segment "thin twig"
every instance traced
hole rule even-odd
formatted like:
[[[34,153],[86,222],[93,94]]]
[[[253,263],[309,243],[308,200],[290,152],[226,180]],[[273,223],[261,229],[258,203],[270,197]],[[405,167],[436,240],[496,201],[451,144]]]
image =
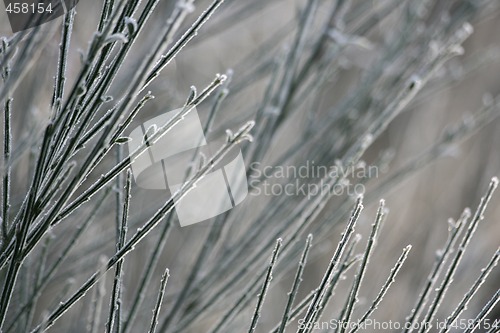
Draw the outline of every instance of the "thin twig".
[[[153,317],[151,323],[150,329],[149,329],[148,333],[154,333],[156,329],[156,327],[158,323],[158,318],[160,311],[166,286],[168,279],[169,275],[169,271],[167,268],[162,276],[160,290],[158,294],[156,305],[153,312]]]
[[[355,306],[358,300],[359,289],[363,280],[366,270],[378,236],[378,231],[385,215],[385,204],[384,200],[381,200],[377,211],[377,215],[374,223],[373,224],[371,234],[368,240],[368,244],[364,253],[362,263],[361,261],[360,266],[353,283],[351,291],[349,297],[349,301],[345,310],[345,314],[342,318],[342,323],[349,323]],[[343,333],[345,332],[346,326],[341,324],[340,332]]]
[[[480,288],[494,268],[498,263],[500,259],[500,247],[493,256],[485,268],[482,269],[480,276],[476,280],[473,285],[465,295],[458,305],[456,306],[454,312],[447,317],[444,327],[440,331],[440,333],[445,333],[449,331],[452,324],[460,315],[467,307],[468,303]]]
[[[354,231],[354,228],[363,207],[362,202],[362,197],[359,197],[353,210],[350,217],[349,222],[344,231],[341,239],[322,279],[318,287],[317,291],[313,300],[310,304],[303,321],[305,323],[304,327],[298,329],[298,333],[304,333],[307,326],[309,326],[316,314],[320,309],[322,300],[327,292],[328,288],[331,283],[331,280],[338,267],[340,260],[345,249],[349,243],[349,239]]]
[[[458,237],[464,229],[471,214],[470,210],[466,208],[459,219],[456,223],[452,223],[449,227],[450,231],[447,242],[442,250],[441,250],[432,270],[427,279],[425,286],[423,287],[414,307],[412,308],[410,316],[406,319],[407,325],[404,332],[411,332],[416,325],[415,324],[418,320],[423,309],[427,303],[430,294],[438,280],[438,277],[442,270],[449,256],[453,250]]]
[[[496,305],[500,300],[500,289],[497,290],[497,291],[484,307],[483,307],[474,320],[473,324],[469,326],[467,330],[463,333],[471,333],[475,331],[485,320],[489,313],[493,310]]]
[[[112,291],[110,303],[110,308],[106,332],[112,333],[116,318],[117,319],[116,323],[118,330],[120,325],[119,320],[120,318],[119,314],[121,307],[121,293],[122,285],[123,263],[123,259],[116,263],[115,273]],[[130,201],[131,199],[131,178],[132,176],[130,168],[127,172],[125,182],[125,187],[123,193],[123,208],[121,220],[121,223],[118,230],[119,231],[117,244],[116,245],[116,252],[119,252],[125,243],[128,225]]]
[[[356,327],[349,332],[353,333],[359,330],[371,315],[378,307],[392,284],[395,280],[395,278],[402,266],[406,260],[409,253],[411,249],[411,245],[408,245],[403,251],[403,252],[392,269],[390,274],[388,278],[382,287],[379,293],[373,302],[370,307],[360,319],[357,323]]]
[[[290,313],[301,282],[302,282],[302,276],[307,259],[308,253],[311,246],[312,238],[312,234],[309,234],[307,238],[305,247],[301,256],[297,270],[292,287],[290,291],[285,309],[280,326],[277,333],[283,333],[287,324],[290,319]]]
[[[483,215],[485,211],[489,201],[498,185],[498,180],[495,176],[491,181],[485,196],[481,198],[481,201],[467,229],[447,271],[433,301],[430,306],[424,319],[424,323],[429,325],[422,325],[418,333],[428,332],[431,328],[430,324],[440,305],[442,300],[448,289],[450,284],[453,280],[453,277],[468,245],[472,237],[475,232],[480,221],[484,219]]]
[[[268,290],[270,283],[272,279],[272,272],[275,265],[276,264],[280,249],[282,245],[282,240],[278,239],[276,243],[276,247],[274,248],[271,260],[268,269],[261,291],[259,295],[256,307],[253,315],[248,333],[254,333],[256,329],[260,316],[264,300]]]

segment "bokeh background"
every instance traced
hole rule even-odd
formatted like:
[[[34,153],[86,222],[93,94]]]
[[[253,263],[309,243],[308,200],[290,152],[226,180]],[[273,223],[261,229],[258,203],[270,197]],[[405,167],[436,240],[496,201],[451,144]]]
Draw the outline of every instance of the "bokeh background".
[[[485,106],[494,102],[500,88],[500,14],[496,1],[464,1],[431,3],[428,22],[419,28],[425,31],[441,20],[445,26],[454,15],[472,24],[474,32],[463,45],[465,53],[446,62],[426,86],[371,146],[363,157],[368,165],[375,164],[381,153],[393,156],[374,178],[366,182],[366,193],[374,192],[361,216],[357,230],[366,241],[379,199],[384,198],[389,211],[360,293],[360,314],[376,295],[404,246],[413,244],[409,258],[375,316],[380,321],[404,321],[433,264],[437,251],[447,239],[449,218],[457,219],[465,207],[475,210],[492,177],[500,175],[500,122],[496,116],[464,140],[447,146],[445,152],[384,191],[377,191],[378,185],[391,178],[397,170],[433,146],[451,126],[468,121]],[[193,84],[200,90],[210,82],[216,73],[233,72],[228,95],[221,105],[209,138],[218,139],[224,136],[226,128],[236,129],[246,121],[254,119],[266,94],[275,63],[286,55],[293,42],[306,1],[293,0],[251,1],[226,1],[198,35],[148,89],[155,97],[132,123],[130,129],[159,114],[182,106]],[[364,34],[342,48],[325,69],[315,68],[292,97],[287,117],[275,132],[260,163],[264,166],[277,164],[282,153],[302,140],[305,129],[314,133],[360,87],[393,40],[401,33],[407,2],[403,1]],[[19,153],[13,173],[12,196],[18,205],[22,202],[43,127],[50,113],[49,107],[57,61],[60,19],[43,27],[49,39],[16,90],[12,116],[14,145]],[[344,152],[357,133],[352,131],[341,144],[342,130],[363,132],[373,119],[363,112],[377,112],[386,105],[413,71],[417,71],[432,45],[424,38],[416,38],[403,47],[401,52],[410,56],[388,63],[370,89],[370,99],[347,111],[352,123],[340,123],[311,148],[299,151],[283,165],[302,165],[308,161],[331,167]],[[162,310],[168,314],[184,284],[206,236],[217,221],[213,219],[183,229],[176,222],[162,252],[133,332],[143,332],[148,326],[162,271],[168,266],[171,274]],[[97,269],[100,255],[111,256],[114,252],[115,222],[114,199],[110,198],[104,209],[72,251],[37,303],[34,323],[40,322],[44,309],[52,305],[69,277],[73,279],[72,291]],[[200,276],[216,270],[220,258],[240,242],[267,210],[284,201],[276,215],[265,221],[265,230],[249,243],[239,262],[243,263],[291,214],[302,198],[293,196],[282,199],[251,193],[245,201],[231,212],[224,226],[221,238],[204,263]],[[493,198],[463,260],[439,313],[443,319],[459,301],[498,247],[500,239],[500,197],[498,192]],[[339,239],[347,218],[343,210],[352,199],[342,195],[332,197],[324,210],[309,229],[317,230],[298,299],[317,286]],[[87,49],[98,21],[102,1],[82,1],[77,7],[68,68],[68,82],[74,79],[81,66],[79,52]],[[174,1],[160,1],[146,30],[123,66],[109,94],[119,96],[174,6]],[[296,266],[288,263],[282,273],[276,274],[266,299],[258,331],[267,333],[280,320]],[[147,237],[126,259],[123,302],[126,307],[138,285],[144,263],[157,241],[158,231]],[[170,197],[169,192],[144,190],[133,185],[130,234]],[[206,331],[219,320],[253,276],[249,271],[228,294],[182,332]],[[374,13],[393,1],[353,1],[342,1],[344,18],[331,23],[332,28],[346,33],[368,13]],[[84,332],[92,298],[90,293],[51,328],[49,332]],[[328,19],[334,1],[320,1],[298,65],[303,64]],[[91,209],[84,206],[68,218],[70,222],[52,231],[54,239],[47,260],[53,261],[68,235]],[[472,319],[500,285],[500,271],[496,269],[475,297],[462,317]],[[323,319],[336,318],[346,296],[353,269],[341,283]],[[229,330],[247,330],[256,300],[254,295],[252,301],[232,322]],[[210,2],[199,0],[179,31],[185,31]],[[25,276],[33,276],[40,251],[31,254],[25,265]],[[112,284],[112,274],[107,274],[102,318],[107,318],[109,292]],[[97,168],[89,184],[116,162],[113,155]],[[207,119],[213,101],[209,100],[197,108],[202,122]],[[201,301],[225,282],[223,276],[202,292]],[[465,3],[475,9],[462,15],[453,11]],[[339,39],[326,37],[323,56]],[[253,142],[243,144],[242,150],[250,154],[250,145],[261,145],[260,137]],[[260,268],[268,262],[272,247],[259,262]],[[310,91],[300,90],[316,80],[319,84]],[[500,319],[498,306],[489,317]],[[185,304],[180,313],[190,313]],[[436,40],[443,36],[436,30]],[[303,232],[300,243],[306,240]]]

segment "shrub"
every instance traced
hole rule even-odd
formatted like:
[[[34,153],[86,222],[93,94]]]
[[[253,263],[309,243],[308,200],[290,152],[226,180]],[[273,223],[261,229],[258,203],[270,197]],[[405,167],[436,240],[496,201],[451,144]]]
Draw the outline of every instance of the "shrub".
[[[429,146],[421,153],[410,150],[407,158],[391,160],[406,151],[398,144],[385,145],[390,129],[414,130],[410,123],[397,123],[417,104],[466,79],[466,73],[495,63],[497,53],[484,51],[465,65],[457,60],[475,25],[497,9],[495,1],[333,1],[302,1],[296,17],[276,10],[290,10],[291,3],[259,1],[237,2],[183,0],[178,2],[104,0],[100,5],[80,4],[58,21],[2,38],[0,52],[0,100],[3,106],[3,146],[0,331],[5,332],[176,332],[249,330],[346,332],[382,330],[407,332],[499,330],[494,312],[500,290],[487,279],[499,261],[500,251],[481,252],[499,237],[482,243],[473,237],[499,181],[494,177],[475,212],[466,209],[456,221],[449,220],[447,240],[443,237],[432,268],[426,260],[428,247],[418,244],[418,253],[410,255],[409,244],[399,253],[406,232],[440,236],[445,223],[419,226],[408,225],[403,233],[391,222],[398,219],[398,213],[386,221],[387,209],[381,198],[434,160],[456,153],[457,144],[494,121],[498,113],[498,100],[485,93],[482,108],[431,141],[425,134],[415,139]],[[191,112],[199,112],[205,134],[213,141],[222,139],[219,149],[209,157],[196,150],[182,187],[176,192],[144,190],[134,185],[131,164]],[[244,203],[206,222],[180,229],[175,211],[176,203],[239,148],[243,151],[250,191]],[[156,114],[181,108],[167,123],[148,127],[138,150],[125,152],[131,130]],[[371,231],[365,229],[363,206],[380,201]],[[92,32],[89,27],[97,10],[101,12],[86,50],[78,55],[77,48]],[[224,67],[239,57],[244,59],[232,69],[219,67],[210,57],[224,52]],[[184,86],[185,81],[205,80],[202,91]],[[263,42],[253,46],[251,33],[265,31]],[[364,250],[357,249],[365,232],[369,234]],[[415,202],[406,202],[405,209],[418,209]],[[205,44],[214,52],[200,52]],[[405,262],[415,269],[405,273]],[[262,25],[247,31],[253,22]],[[47,75],[53,76],[53,85],[48,84]],[[427,194],[438,201],[436,191]],[[231,41],[237,46],[220,46]]]

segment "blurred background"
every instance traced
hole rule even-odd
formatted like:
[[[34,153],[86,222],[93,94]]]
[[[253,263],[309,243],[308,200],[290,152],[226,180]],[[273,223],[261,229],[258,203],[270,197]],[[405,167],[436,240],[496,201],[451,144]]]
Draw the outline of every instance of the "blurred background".
[[[449,218],[457,219],[467,206],[474,212],[492,177],[500,175],[500,130],[499,111],[484,111],[497,103],[500,85],[500,13],[497,1],[454,1],[411,3],[407,1],[317,1],[311,10],[311,2],[295,0],[249,1],[225,1],[199,33],[147,89],[156,97],[137,116],[126,133],[150,118],[183,106],[193,84],[200,91],[219,73],[228,73],[227,95],[218,108],[208,140],[224,139],[226,128],[235,131],[247,121],[255,119],[254,142],[241,144],[250,179],[256,179],[249,165],[278,167],[310,165],[333,167],[403,91],[409,79],[424,76],[429,64],[466,21],[473,26],[474,32],[463,44],[464,54],[449,59],[434,72],[419,93],[397,114],[361,157],[364,166],[375,166],[377,171],[369,180],[350,175],[349,183],[339,195],[332,195],[317,217],[307,225],[276,268],[257,331],[269,332],[281,319],[306,235],[313,232],[313,244],[297,300],[317,287],[340,238],[357,194],[347,192],[359,183],[365,191],[365,206],[355,232],[364,235],[358,250],[363,250],[380,199],[385,199],[389,211],[364,280],[355,317],[363,314],[382,286],[403,248],[410,243],[412,250],[394,284],[373,316],[380,321],[405,321],[435,261],[437,252],[448,238]],[[131,331],[146,332],[164,268],[171,269],[160,324],[172,314],[171,322],[164,325],[165,332],[203,332],[216,325],[260,270],[267,266],[273,246],[266,245],[276,232],[286,241],[292,234],[294,217],[313,201],[300,193],[294,195],[262,193],[263,183],[255,183],[245,201],[224,215],[181,229],[173,213],[173,221]],[[44,126],[48,120],[60,38],[60,18],[42,28],[48,39],[15,91],[12,112],[13,145],[16,157],[12,177],[12,199],[19,207],[25,195]],[[98,215],[82,236],[37,301],[33,324],[40,323],[45,309],[56,303],[69,278],[73,279],[64,299],[98,269],[100,255],[109,257],[115,252],[115,198],[110,195]],[[462,261],[437,317],[444,319],[452,311],[500,245],[500,197],[497,192],[492,199]],[[109,91],[117,102],[175,6],[175,1],[160,1]],[[69,88],[81,68],[80,53],[86,51],[99,21],[102,1],[82,1],[77,6],[67,70]],[[159,242],[163,225],[159,225],[125,260],[122,303],[125,318],[141,279],[144,267]],[[129,236],[171,197],[169,192],[142,189],[133,184]],[[46,262],[54,262],[70,235],[88,217],[93,208],[91,200],[68,217],[68,221],[53,230]],[[86,332],[95,290],[64,315],[48,332]],[[473,319],[500,286],[500,272],[497,267],[473,299],[461,318]],[[338,317],[355,271],[347,272],[322,318],[327,321]],[[27,258],[12,309],[23,303],[23,288],[34,275],[42,251],[40,246]],[[249,301],[221,331],[247,330],[258,298],[251,292]],[[311,184],[320,180],[318,176],[298,177],[289,174],[265,180],[269,184]],[[211,1],[199,0],[176,34],[177,39],[209,5]],[[82,187],[87,187],[117,162],[112,153],[97,168]],[[217,92],[197,108],[202,123],[206,122],[217,99]],[[184,301],[176,304],[198,257],[203,259]],[[106,275],[101,327],[107,317],[113,274]],[[191,321],[184,321],[221,289],[225,293]],[[460,127],[468,134],[460,141],[453,135],[445,136]],[[239,254],[229,267],[222,265],[233,253]],[[409,9],[421,16],[414,21],[408,19]],[[235,285],[227,283],[234,273],[239,277]],[[398,179],[398,172],[409,165],[414,165]],[[500,320],[499,307],[489,317]],[[0,32],[8,32],[3,15]],[[11,331],[23,332],[24,325],[18,324]],[[11,309],[5,320],[8,325],[15,311]],[[248,262],[261,249],[264,254]],[[104,105],[101,115],[112,106]]]

